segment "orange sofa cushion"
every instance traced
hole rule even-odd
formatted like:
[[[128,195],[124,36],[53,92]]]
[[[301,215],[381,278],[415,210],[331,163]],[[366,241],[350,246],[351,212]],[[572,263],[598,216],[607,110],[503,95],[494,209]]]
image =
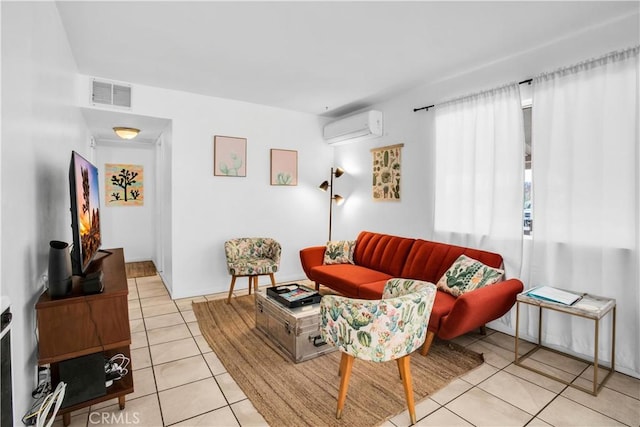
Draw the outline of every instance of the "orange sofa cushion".
[[[357,238],[354,255],[355,264],[385,273],[393,277],[400,277],[406,259],[413,244],[415,239],[401,237],[365,231],[362,231]]]
[[[428,330],[436,332],[439,331],[442,325],[443,318],[447,316],[450,312],[453,306],[456,301],[456,297],[444,292],[440,291],[436,293],[436,297],[434,303],[429,321]]]
[[[376,282],[368,283],[360,285],[358,289],[358,297],[362,299],[368,299],[372,300],[381,299],[385,285],[387,280],[383,280]]]
[[[388,274],[357,265],[349,264],[332,264],[328,265],[320,265],[312,268],[311,272],[314,279],[313,280],[319,283],[331,284],[331,288],[346,296],[354,298],[362,298],[359,293],[359,287],[363,284],[369,284],[373,282],[385,282],[393,277]],[[380,290],[378,298],[383,294]]]

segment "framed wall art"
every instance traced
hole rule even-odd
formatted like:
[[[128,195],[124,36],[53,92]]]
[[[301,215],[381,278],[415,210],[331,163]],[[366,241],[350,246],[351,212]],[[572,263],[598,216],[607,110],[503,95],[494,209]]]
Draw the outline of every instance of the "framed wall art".
[[[377,148],[371,150],[373,158],[372,170],[373,176],[372,195],[374,200],[379,201],[400,201],[401,165],[401,150],[404,144],[398,144],[390,146]]]
[[[214,176],[223,176],[246,177],[246,158],[247,142],[246,138],[223,136],[216,135],[214,138]]]
[[[294,150],[271,149],[270,161],[270,185],[296,186],[298,182],[297,157],[298,153]]]
[[[106,206],[143,206],[144,202],[144,177],[142,165],[119,164],[105,164],[105,190]]]

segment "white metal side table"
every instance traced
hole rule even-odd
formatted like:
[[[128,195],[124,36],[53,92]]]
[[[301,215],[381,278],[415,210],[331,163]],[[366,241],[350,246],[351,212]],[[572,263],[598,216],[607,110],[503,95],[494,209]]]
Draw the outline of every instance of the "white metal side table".
[[[516,302],[515,358],[514,363],[517,365],[585,392],[596,396],[614,371],[615,357],[616,302],[614,299],[587,294],[583,294],[564,290],[581,296],[581,299],[572,305],[567,305],[538,298],[528,295],[529,290],[517,295]],[[595,324],[594,335],[594,353],[593,362],[541,345],[542,323],[542,316],[543,308],[593,320]],[[594,369],[593,386],[591,390],[576,384],[571,383],[530,366],[520,363],[525,359],[542,348],[593,365]],[[537,346],[520,357],[518,351],[519,343],[519,329],[520,303],[538,307],[538,327]],[[599,365],[598,350],[600,320],[610,312],[612,316],[611,366],[607,368]],[[598,370],[599,366],[608,372],[600,384],[598,384]]]

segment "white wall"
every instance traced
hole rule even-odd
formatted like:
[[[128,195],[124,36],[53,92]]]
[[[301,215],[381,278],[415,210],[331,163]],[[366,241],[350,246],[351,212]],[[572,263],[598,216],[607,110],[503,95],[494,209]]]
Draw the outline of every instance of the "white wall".
[[[68,169],[72,149],[88,156],[88,139],[83,119],[75,103],[76,67],[55,4],[51,2],[2,2],[2,155],[2,249],[1,294],[10,296],[14,317],[12,331],[14,390],[14,425],[20,425],[22,417],[32,403],[31,392],[35,386],[37,351],[35,336],[35,302],[43,290],[42,275],[47,272],[49,240],[71,241]]]
[[[329,176],[333,151],[321,137],[321,120],[313,115],[289,111],[271,107],[134,84],[132,114],[172,119],[169,153],[171,164],[170,188],[164,189],[169,197],[163,209],[170,208],[171,231],[168,261],[171,269],[163,272],[172,296],[176,298],[227,291],[230,281],[224,255],[224,243],[227,239],[245,236],[268,236],[278,240],[283,248],[280,272],[275,275],[278,282],[305,278],[299,262],[299,249],[310,245],[321,244],[325,241],[328,216],[325,194],[317,190],[317,186]],[[247,177],[222,177],[213,175],[213,135],[233,136],[247,138]],[[270,148],[298,150],[298,186],[270,186]],[[82,94],[77,101],[86,107],[88,97]],[[79,87],[88,87],[88,75]],[[238,288],[246,287],[246,281],[239,281]],[[260,283],[268,283],[268,278],[262,277]],[[164,186],[168,178],[162,177]]]
[[[101,214],[101,230],[103,238],[102,248],[124,248],[126,262],[150,260],[156,261],[156,248],[157,222],[156,213],[158,209],[156,201],[156,158],[155,145],[131,144],[107,144],[98,142],[95,151],[95,163],[99,170]],[[108,206],[106,202],[110,197],[105,191],[105,166],[108,163],[139,165],[143,166],[143,176],[139,178],[144,181],[144,201],[142,206]]]

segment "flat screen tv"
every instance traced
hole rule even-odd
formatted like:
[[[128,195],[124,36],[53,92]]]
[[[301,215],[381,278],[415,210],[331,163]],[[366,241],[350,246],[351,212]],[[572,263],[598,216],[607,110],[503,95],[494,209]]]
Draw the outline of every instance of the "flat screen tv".
[[[69,173],[73,243],[71,255],[73,275],[84,276],[90,264],[100,249],[101,245],[99,185],[98,180],[98,168],[74,151],[71,157]]]

